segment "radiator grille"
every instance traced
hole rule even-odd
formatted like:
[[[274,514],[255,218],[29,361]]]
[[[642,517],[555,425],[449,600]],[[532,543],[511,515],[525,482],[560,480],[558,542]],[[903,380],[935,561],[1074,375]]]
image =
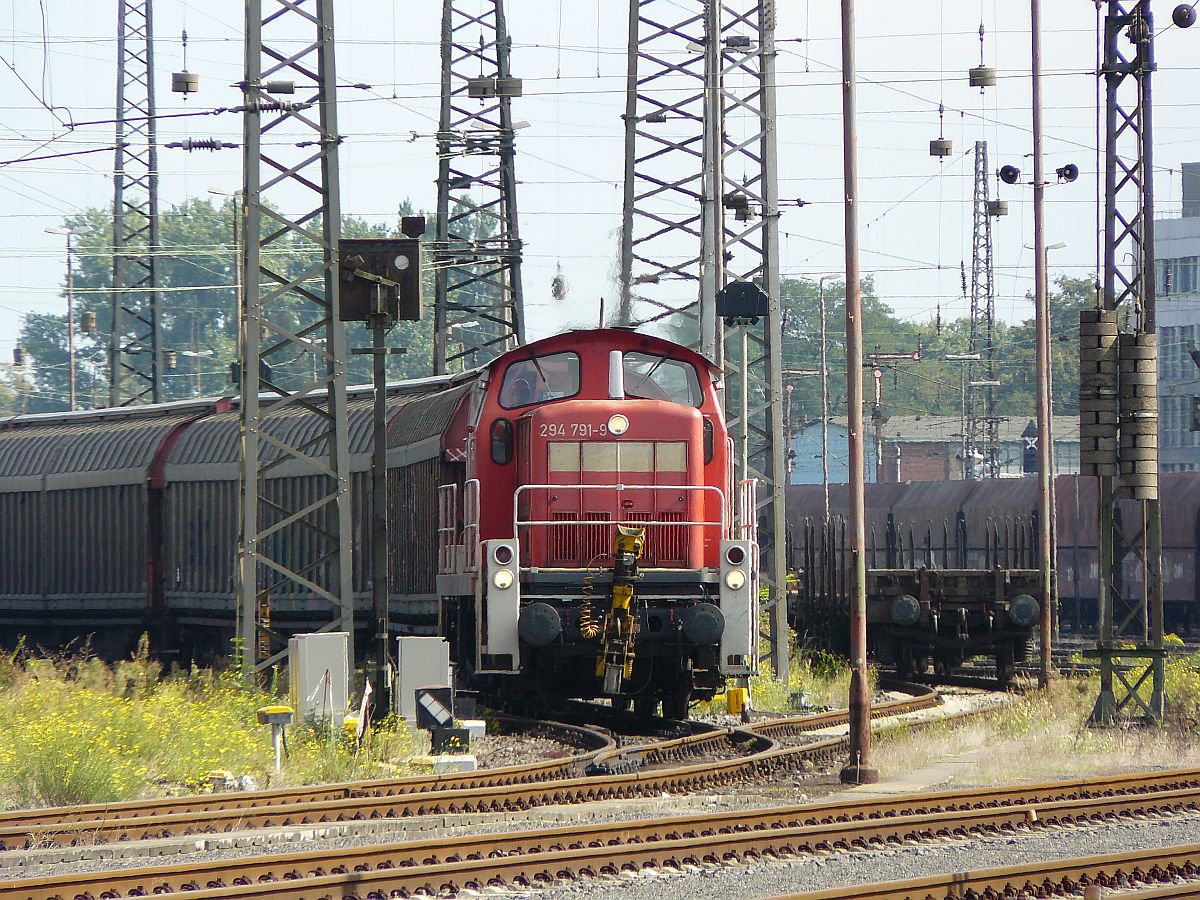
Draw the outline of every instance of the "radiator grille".
[[[689,538],[689,527],[681,524],[655,524],[646,526],[646,538],[641,565],[647,567],[685,567],[688,560]],[[666,523],[681,522],[686,520],[683,512],[661,512],[656,514],[644,513],[636,513],[630,516],[631,521],[649,521],[653,519]]]
[[[551,518],[556,524],[549,526],[548,561],[550,565],[562,567],[584,567],[595,563],[596,559],[611,558],[611,529],[608,523],[610,516],[602,512],[586,512],[581,520],[575,512],[554,512]]]

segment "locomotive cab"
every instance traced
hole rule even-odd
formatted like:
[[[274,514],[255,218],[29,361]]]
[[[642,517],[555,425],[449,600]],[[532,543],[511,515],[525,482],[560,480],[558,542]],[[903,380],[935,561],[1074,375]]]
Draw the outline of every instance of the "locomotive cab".
[[[645,710],[661,701],[668,715],[686,715],[688,701],[722,690],[726,675],[748,674],[756,669],[757,559],[752,520],[735,524],[735,510],[753,510],[752,485],[740,485],[743,497],[733,497],[728,439],[716,391],[717,371],[703,357],[669,342],[622,329],[564,334],[506,353],[487,368],[470,431],[461,504],[446,503],[438,532],[459,544],[444,554],[440,582],[445,630],[456,641],[458,658],[474,660],[473,677],[502,693],[585,698],[607,696],[619,707],[635,702]]]

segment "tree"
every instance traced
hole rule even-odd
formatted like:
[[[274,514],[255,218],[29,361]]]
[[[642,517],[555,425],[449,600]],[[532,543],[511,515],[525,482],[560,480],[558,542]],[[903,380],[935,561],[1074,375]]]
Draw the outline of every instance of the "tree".
[[[158,259],[161,294],[161,343],[164,351],[163,398],[169,400],[234,393],[236,389],[230,378],[230,364],[236,360],[239,322],[233,276],[239,260],[233,241],[234,205],[231,199],[219,205],[208,199],[191,199],[160,214],[161,254]],[[108,336],[110,331],[112,268],[110,211],[96,208],[68,218],[65,227],[90,226],[92,233],[76,238],[74,260],[76,323],[76,378],[80,409],[108,404]],[[14,412],[60,410],[67,406],[68,363],[65,315],[30,313],[24,319],[19,342],[32,358],[33,370],[29,378],[11,378],[9,400],[0,391],[0,404]],[[426,315],[422,321],[398,323],[389,335],[389,345],[409,348],[407,355],[388,357],[389,379],[419,377],[432,373],[432,315]],[[313,354],[303,354],[293,359],[276,361],[273,377],[285,383],[312,368]],[[310,249],[280,240],[271,252],[289,254],[285,271],[300,273],[312,260]],[[342,227],[344,237],[392,236],[399,231],[346,216]],[[352,355],[347,365],[350,384],[371,382],[371,361],[366,355]],[[347,340],[349,348],[370,347],[370,333],[364,325],[348,323]],[[313,314],[297,301],[288,322],[286,306],[281,312],[287,326],[299,331]],[[79,333],[84,311],[96,314],[94,334]],[[400,215],[411,214],[410,204],[401,205]],[[427,283],[426,297],[433,296]]]

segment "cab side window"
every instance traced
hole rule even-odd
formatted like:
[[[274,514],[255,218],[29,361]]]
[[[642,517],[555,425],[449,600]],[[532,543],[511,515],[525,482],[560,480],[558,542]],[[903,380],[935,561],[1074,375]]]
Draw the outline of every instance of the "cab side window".
[[[507,367],[502,381],[498,399],[501,406],[506,409],[513,409],[565,398],[578,394],[580,389],[580,360],[575,352],[564,352],[514,361]]]

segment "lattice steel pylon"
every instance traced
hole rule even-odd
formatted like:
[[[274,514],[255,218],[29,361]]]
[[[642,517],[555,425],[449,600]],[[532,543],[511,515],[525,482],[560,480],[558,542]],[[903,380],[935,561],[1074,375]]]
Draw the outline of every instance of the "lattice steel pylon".
[[[700,305],[712,302],[723,283],[723,259],[720,250],[720,166],[719,41],[709,41],[707,35],[719,33],[719,5],[711,0],[629,0],[629,17],[625,128],[625,169],[618,307],[613,320],[620,325],[664,324],[675,340],[697,347],[708,356],[718,359],[715,312],[701,317]],[[701,335],[701,321],[714,323],[704,340]]]
[[[1098,529],[1098,636],[1095,654],[1100,664],[1100,691],[1091,717],[1094,724],[1111,724],[1130,715],[1149,721],[1162,720],[1165,701],[1161,514],[1157,482],[1157,359],[1155,334],[1154,221],[1151,84],[1154,30],[1149,0],[1108,0],[1103,29],[1103,64],[1098,76],[1106,80],[1106,149],[1102,283],[1097,309],[1081,315],[1080,407],[1081,411],[1081,472],[1099,476]],[[1136,500],[1135,515],[1116,516],[1116,496]],[[1125,578],[1126,560],[1133,560],[1144,577]]]
[[[743,440],[740,477],[758,480],[758,538],[762,555],[761,576],[768,593],[762,605],[768,620],[768,658],[777,676],[786,681],[788,670],[789,635],[786,588],[787,563],[785,501],[786,451],[783,423],[782,316],[780,292],[778,167],[776,121],[775,0],[724,0],[720,5],[722,148],[720,199],[724,216],[721,246],[727,280],[756,283],[768,297],[768,314],[755,325],[725,329],[726,407],[730,428]]]
[[[515,163],[515,134],[510,100],[521,94],[521,81],[510,74],[511,40],[507,30],[504,0],[443,0],[441,43],[441,102],[437,148],[439,164],[436,239],[434,246],[435,281],[434,366],[436,373],[483,364],[524,341],[523,287],[521,273],[522,246],[518,230]]]
[[[618,324],[659,325],[670,330],[670,336],[725,365],[724,402],[730,431],[741,441],[736,456],[740,477],[758,479],[757,522],[768,618],[768,659],[777,675],[786,676],[788,645],[784,495],[786,475],[782,412],[783,391],[779,341],[782,333],[778,239],[779,214],[775,120],[775,17],[773,0],[692,0],[630,0],[627,86],[625,187]],[[756,283],[768,296],[768,315],[753,325],[724,330],[716,314],[716,294],[732,280]]]
[[[244,299],[241,333],[241,536],[238,561],[239,628],[244,669],[265,667],[282,654],[255,659],[251,648],[258,646],[260,600],[267,608],[278,599],[328,602],[333,616],[317,630],[342,630],[350,636],[350,659],[354,660],[349,446],[346,410],[346,335],[340,315],[337,247],[340,227],[333,0],[246,0],[244,101],[244,231],[242,264]],[[275,475],[304,476],[302,490],[284,493],[272,487]],[[298,100],[276,100],[269,92],[292,81]]]
[[[157,262],[159,251],[158,178],[153,41],[153,0],[118,0],[117,78],[114,176],[112,308],[109,355],[110,376],[109,401],[113,407],[161,400],[161,300]]]
[[[965,472],[968,478],[999,477],[999,440],[995,401],[996,384],[995,301],[992,233],[992,217],[990,211],[987,141],[977,141],[975,145],[973,211],[972,259],[970,290],[970,318],[969,355],[979,357],[968,362],[966,392]]]

